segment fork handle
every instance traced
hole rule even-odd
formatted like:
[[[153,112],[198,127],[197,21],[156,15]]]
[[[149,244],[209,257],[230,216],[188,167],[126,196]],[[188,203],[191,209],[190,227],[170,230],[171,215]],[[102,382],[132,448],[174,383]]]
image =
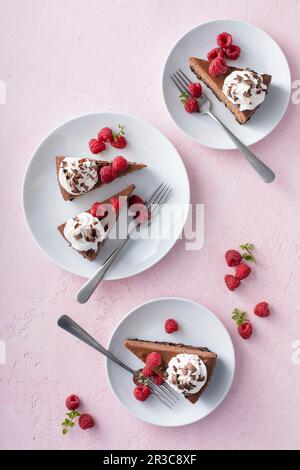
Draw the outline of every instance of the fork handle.
[[[263,179],[267,183],[272,182],[275,178],[274,172],[257,157],[250,151],[248,147],[239,140],[211,111],[208,111],[207,114],[219,123],[219,124],[224,130],[230,138],[233,141],[240,152],[247,160],[250,164]]]
[[[129,234],[115,249],[103,264],[99,268],[95,273],[80,289],[77,293],[76,297],[78,302],[82,304],[86,303],[93,293],[99,284],[103,279],[105,275],[110,268],[116,258],[121,250],[125,245],[129,239]]]
[[[88,333],[79,325],[67,315],[62,315],[57,322],[58,326],[60,327],[74,336],[87,344],[117,364],[131,373],[134,374],[133,370],[121,361],[109,351],[106,349],[99,343]]]

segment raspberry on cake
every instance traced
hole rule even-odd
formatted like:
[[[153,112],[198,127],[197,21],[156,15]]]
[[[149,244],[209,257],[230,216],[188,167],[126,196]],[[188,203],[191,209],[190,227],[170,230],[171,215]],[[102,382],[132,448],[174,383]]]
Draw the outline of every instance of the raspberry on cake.
[[[108,165],[101,167],[99,174],[100,174],[100,179],[103,184],[108,184],[112,182],[118,175],[117,173],[112,166]]]
[[[113,164],[112,165],[114,170],[118,173],[125,173],[128,167],[128,161],[122,156],[118,156],[113,160]]]
[[[159,353],[154,351],[149,354],[148,355],[146,359],[146,365],[147,365],[152,368],[153,367],[158,367],[161,363],[161,358]]]
[[[218,56],[210,63],[208,71],[210,75],[210,76],[215,78],[226,74],[227,70],[227,66],[226,63],[222,57]]]

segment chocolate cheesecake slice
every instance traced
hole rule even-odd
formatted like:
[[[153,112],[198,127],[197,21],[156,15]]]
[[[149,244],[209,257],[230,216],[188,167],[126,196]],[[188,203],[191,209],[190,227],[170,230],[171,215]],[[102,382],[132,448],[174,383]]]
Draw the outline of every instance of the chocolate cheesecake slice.
[[[152,368],[156,373],[165,380],[187,399],[192,403],[196,403],[206,388],[213,374],[216,363],[217,354],[204,347],[198,347],[177,343],[150,341],[135,339],[126,339],[124,345],[128,349],[139,358],[142,362],[146,363],[147,356],[154,351],[160,354],[161,358],[161,366]],[[185,377],[189,377],[191,380],[181,381]],[[197,366],[197,358],[199,361],[199,369]]]
[[[112,211],[110,215],[105,215],[105,220],[103,216],[95,217],[90,213],[90,208],[58,226],[58,231],[67,242],[81,255],[91,261],[92,261],[96,258],[108,235],[119,215],[119,211]],[[135,187],[133,184],[100,203],[100,205],[111,204],[112,199],[124,198],[127,202]]]
[[[193,73],[209,87],[218,99],[226,105],[234,115],[237,121],[241,124],[246,123],[253,115],[263,102],[271,82],[272,77],[267,74],[259,74],[253,70],[245,69],[229,66],[225,75],[213,77],[209,74],[210,61],[194,57],[190,57],[188,62]]]
[[[64,200],[69,201],[79,197],[87,192],[100,187],[103,184],[99,176],[100,169],[105,166],[111,166],[112,162],[87,158],[77,158],[61,156],[56,156],[56,168],[57,180]],[[147,166],[143,163],[128,162],[128,166],[126,172],[119,173],[117,177],[121,177],[132,173],[146,167]]]

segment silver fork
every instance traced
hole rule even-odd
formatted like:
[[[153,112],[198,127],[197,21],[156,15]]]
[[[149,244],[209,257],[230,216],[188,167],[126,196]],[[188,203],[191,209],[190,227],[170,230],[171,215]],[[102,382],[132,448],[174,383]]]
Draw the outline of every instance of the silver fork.
[[[77,293],[77,301],[82,304],[87,302],[90,297],[106,274],[122,249],[126,244],[132,234],[136,229],[134,226],[128,233],[126,238],[119,244],[105,261],[94,274],[83,286]],[[161,183],[151,195],[146,200],[144,204],[149,212],[151,209],[151,216],[150,220],[143,223],[150,225],[160,210],[162,206],[169,198],[173,190],[168,185]]]
[[[108,350],[106,349],[79,325],[67,315],[62,315],[57,322],[58,326],[98,351],[127,371],[132,374],[135,383],[141,383],[140,370],[134,370],[121,361]],[[148,378],[143,381],[150,387],[153,396],[170,409],[174,407],[176,403],[179,399],[173,391],[165,382],[162,386],[158,386],[150,379]]]
[[[271,182],[275,179],[275,175],[273,171],[266,165],[256,156],[252,153],[248,147],[244,144],[212,113],[211,109],[211,103],[207,96],[203,94],[201,98],[198,100],[200,108],[199,115],[207,114],[212,118],[220,125],[230,138],[236,146],[237,148],[250,164],[263,179],[267,183]],[[188,89],[188,85],[192,82],[184,72],[180,68],[176,73],[171,76],[172,80],[178,89],[182,93],[186,93],[191,96]]]

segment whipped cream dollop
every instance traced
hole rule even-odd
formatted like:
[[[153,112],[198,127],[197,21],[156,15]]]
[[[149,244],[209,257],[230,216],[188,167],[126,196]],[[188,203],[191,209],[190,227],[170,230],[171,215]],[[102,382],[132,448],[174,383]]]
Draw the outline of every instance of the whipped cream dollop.
[[[170,386],[178,392],[183,394],[186,396],[199,392],[205,384],[207,380],[207,370],[205,365],[198,355],[190,354],[178,354],[169,361],[166,371],[167,376],[166,380]]]
[[[226,77],[223,86],[223,91],[229,100],[238,107],[240,111],[249,110],[253,110],[263,102],[265,98],[267,90],[267,86],[264,84],[262,76],[250,70],[246,69],[240,71],[236,70]]]
[[[94,217],[88,212],[83,212],[73,218],[68,219],[65,226],[64,231],[64,235],[65,237],[73,248],[79,251],[87,251],[91,250],[96,251],[98,247],[98,243],[102,242],[106,238],[106,233],[103,226],[98,218]]]
[[[80,159],[71,157],[67,157],[62,160],[60,165],[59,172],[59,181],[62,187],[69,193],[73,195],[79,195],[84,193],[90,190],[95,186],[98,181],[98,169],[97,164],[93,161],[89,159],[84,158]]]

